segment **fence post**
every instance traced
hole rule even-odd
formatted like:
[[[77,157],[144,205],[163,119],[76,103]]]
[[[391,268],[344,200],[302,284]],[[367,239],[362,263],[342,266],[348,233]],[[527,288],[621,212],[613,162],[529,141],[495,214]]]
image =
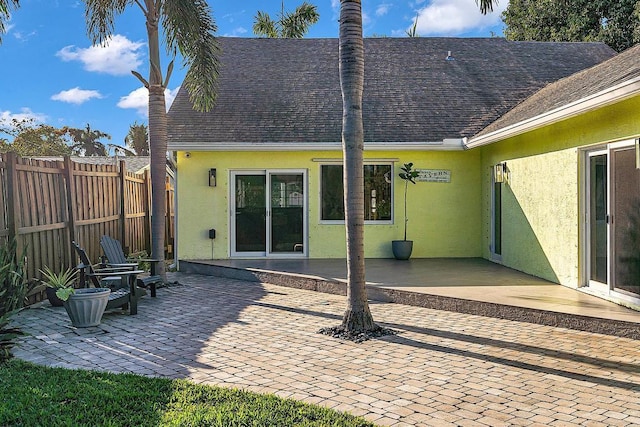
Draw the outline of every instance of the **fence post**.
[[[19,193],[17,189],[18,184],[17,169],[17,155],[13,152],[7,152],[6,157],[7,185],[7,218],[8,236],[9,240],[16,238],[18,254],[22,253],[23,246],[22,241],[18,239],[19,229],[19,220],[20,216],[19,211],[20,206]]]
[[[65,189],[68,217],[68,224],[69,246],[70,260],[75,259],[75,253],[70,243],[70,242],[75,241],[77,237],[75,221],[75,215],[73,203],[74,197],[76,193],[73,170],[73,163],[71,160],[70,156],[64,156],[64,173],[66,184],[65,183]]]
[[[129,245],[127,230],[126,209],[127,196],[126,193],[127,188],[126,177],[126,165],[125,160],[119,160],[119,167],[120,195],[120,234],[121,232],[120,240],[125,248]]]

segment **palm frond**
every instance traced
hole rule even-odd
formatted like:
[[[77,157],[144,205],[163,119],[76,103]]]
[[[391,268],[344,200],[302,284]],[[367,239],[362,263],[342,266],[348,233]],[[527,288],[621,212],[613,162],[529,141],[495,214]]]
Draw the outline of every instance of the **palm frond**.
[[[183,65],[189,69],[183,83],[189,94],[194,107],[197,111],[209,111],[213,106],[216,98],[218,77],[220,66],[219,62],[220,48],[215,36],[217,28],[207,1],[201,0],[177,0],[162,2],[161,19],[165,31],[167,52],[171,53],[178,49],[184,58]]]
[[[316,6],[306,2],[302,2],[304,3],[297,7],[294,13],[298,20],[304,21],[310,24],[316,23],[319,19],[319,14]]]
[[[494,4],[498,6],[498,0],[476,0],[476,3],[479,7],[482,14],[486,14],[493,11]]]
[[[279,33],[278,32],[277,25],[275,21],[266,13],[259,10],[256,15],[254,20],[253,31],[255,35],[268,37],[269,38],[277,38]]]
[[[281,19],[282,37],[291,38],[302,38],[307,33],[310,26],[319,20],[319,14],[317,11],[317,7],[306,2],[297,7],[294,12],[284,14]]]
[[[132,0],[85,0],[85,17],[87,28],[87,34],[93,44],[99,44],[103,45],[109,40],[113,33],[115,24],[115,18],[124,11],[126,7]]]
[[[4,22],[10,19],[10,13],[11,9],[17,9],[19,6],[19,0],[0,0],[0,45],[2,42],[2,34],[6,33],[6,28]]]

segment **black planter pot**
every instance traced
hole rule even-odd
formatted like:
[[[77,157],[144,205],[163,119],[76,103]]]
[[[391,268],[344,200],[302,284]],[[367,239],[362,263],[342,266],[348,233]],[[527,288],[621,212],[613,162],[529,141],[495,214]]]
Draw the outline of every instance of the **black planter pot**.
[[[59,298],[57,297],[56,293],[56,289],[50,287],[46,287],[45,290],[48,299],[51,305],[55,307],[62,307],[63,305],[63,301]]]
[[[399,260],[408,260],[412,254],[413,241],[407,240],[393,240],[392,243],[392,249],[394,257]]]

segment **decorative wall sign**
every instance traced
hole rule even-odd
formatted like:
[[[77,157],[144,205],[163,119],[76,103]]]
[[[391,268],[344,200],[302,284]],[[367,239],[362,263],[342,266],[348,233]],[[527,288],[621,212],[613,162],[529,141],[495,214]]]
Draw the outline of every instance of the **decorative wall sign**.
[[[451,179],[451,170],[423,169],[416,169],[418,175],[414,180],[421,182],[437,182],[450,183]]]

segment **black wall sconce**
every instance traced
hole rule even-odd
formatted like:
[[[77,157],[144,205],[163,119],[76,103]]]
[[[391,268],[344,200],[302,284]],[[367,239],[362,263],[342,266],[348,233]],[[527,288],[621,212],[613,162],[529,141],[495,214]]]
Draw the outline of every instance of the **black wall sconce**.
[[[217,173],[216,168],[211,168],[209,171],[209,186],[212,187],[216,187],[217,185]]]

